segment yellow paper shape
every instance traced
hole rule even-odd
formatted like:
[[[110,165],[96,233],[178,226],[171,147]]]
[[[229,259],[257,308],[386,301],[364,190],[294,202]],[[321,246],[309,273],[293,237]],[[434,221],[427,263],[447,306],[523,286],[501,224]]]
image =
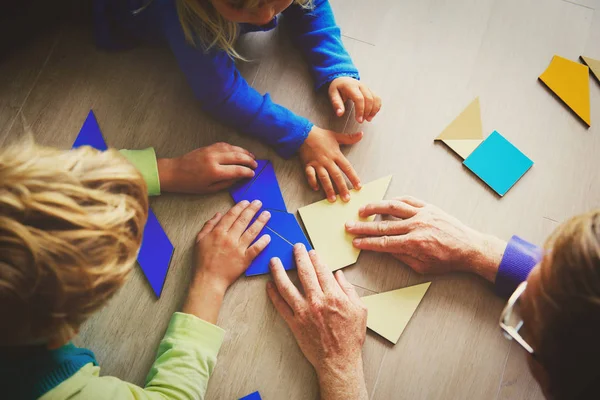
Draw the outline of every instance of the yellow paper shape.
[[[600,60],[598,60],[583,56],[580,56],[581,60],[587,65],[592,72],[596,79],[600,82]]]
[[[368,316],[367,327],[391,342],[396,344],[421,301],[430,286],[431,282],[423,284],[363,297],[362,300],[368,308]]]
[[[364,221],[372,221],[375,217],[365,218],[359,218],[358,213],[360,207],[364,205],[382,200],[391,181],[391,175],[366,184],[358,191],[354,189],[350,191],[351,199],[348,203],[342,201],[339,195],[334,203],[324,200],[312,204],[299,209],[299,213],[314,247],[323,261],[334,271],[349,266],[357,261],[360,251],[352,245],[352,241],[355,236],[347,233],[345,229],[346,222],[359,220]]]
[[[469,106],[452,122],[447,126],[444,130],[435,140],[441,140],[462,158],[466,159],[472,152],[483,140],[481,116],[479,98],[475,98]]]
[[[590,107],[589,80],[589,68],[586,66],[559,56],[555,55],[547,69],[539,78],[547,87],[551,90],[578,116],[589,126],[591,126]]]

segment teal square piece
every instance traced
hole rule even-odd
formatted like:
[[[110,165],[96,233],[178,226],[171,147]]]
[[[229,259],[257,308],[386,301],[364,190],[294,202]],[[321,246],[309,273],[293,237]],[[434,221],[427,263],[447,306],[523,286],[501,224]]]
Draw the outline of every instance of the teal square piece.
[[[502,197],[531,167],[534,162],[525,155],[498,132],[494,131],[465,159],[464,164],[467,167]]]

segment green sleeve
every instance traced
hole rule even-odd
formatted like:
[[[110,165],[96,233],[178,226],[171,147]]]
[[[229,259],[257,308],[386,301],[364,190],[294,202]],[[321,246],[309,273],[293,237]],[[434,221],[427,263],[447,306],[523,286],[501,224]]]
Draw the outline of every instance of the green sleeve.
[[[159,346],[156,359],[147,377],[145,387],[143,388],[110,376],[100,376],[100,368],[90,363],[84,367],[73,376],[43,396],[41,400],[55,400],[68,398],[74,400],[170,400],[204,399],[209,378],[213,371],[217,360],[217,355],[224,338],[224,330],[216,326],[189,314],[175,313],[170,322],[164,337]]]
[[[140,171],[147,185],[149,196],[153,196],[160,195],[160,182],[158,173],[157,158],[154,149],[152,147],[142,150],[120,150],[121,154]]]

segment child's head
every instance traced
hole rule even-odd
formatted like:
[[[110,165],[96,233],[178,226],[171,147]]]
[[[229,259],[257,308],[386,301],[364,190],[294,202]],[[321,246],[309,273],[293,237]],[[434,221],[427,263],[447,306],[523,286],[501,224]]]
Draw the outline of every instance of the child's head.
[[[134,264],[141,242],[143,229],[147,216],[148,203],[145,183],[138,171],[115,150],[100,152],[88,147],[67,151],[38,146],[31,141],[17,144],[0,150],[0,326],[0,345],[21,345],[37,343],[61,344],[70,339],[84,321],[104,304],[119,289]]]
[[[188,41],[195,43],[198,38],[207,49],[215,46],[225,51],[234,58],[242,58],[235,50],[233,46],[239,32],[238,24],[245,23],[256,25],[264,25],[268,23],[278,14],[294,3],[306,7],[312,7],[312,0],[177,0],[178,9],[180,20]]]

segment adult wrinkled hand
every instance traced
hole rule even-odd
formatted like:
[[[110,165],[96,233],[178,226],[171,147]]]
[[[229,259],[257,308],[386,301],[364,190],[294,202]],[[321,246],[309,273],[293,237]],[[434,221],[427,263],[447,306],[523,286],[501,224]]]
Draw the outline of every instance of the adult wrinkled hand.
[[[368,217],[374,215],[382,215],[386,219],[371,222],[351,221],[346,224],[347,232],[360,236],[353,240],[353,245],[358,249],[389,253],[419,273],[442,273],[454,271],[466,271],[476,273],[493,282],[507,243],[493,236],[483,234],[469,227],[440,209],[421,200],[408,196],[365,205],[359,211],[359,217]]]
[[[365,342],[367,310],[354,288],[345,278],[342,272],[338,271],[335,275],[323,264],[314,250],[308,253],[303,245],[298,244],[293,248],[298,272],[304,293],[303,295],[290,280],[279,259],[272,259],[270,266],[274,281],[267,284],[267,292],[276,309],[290,328],[303,353],[316,370],[320,384],[322,399],[359,399],[366,398],[366,392],[362,364],[362,347]]]

